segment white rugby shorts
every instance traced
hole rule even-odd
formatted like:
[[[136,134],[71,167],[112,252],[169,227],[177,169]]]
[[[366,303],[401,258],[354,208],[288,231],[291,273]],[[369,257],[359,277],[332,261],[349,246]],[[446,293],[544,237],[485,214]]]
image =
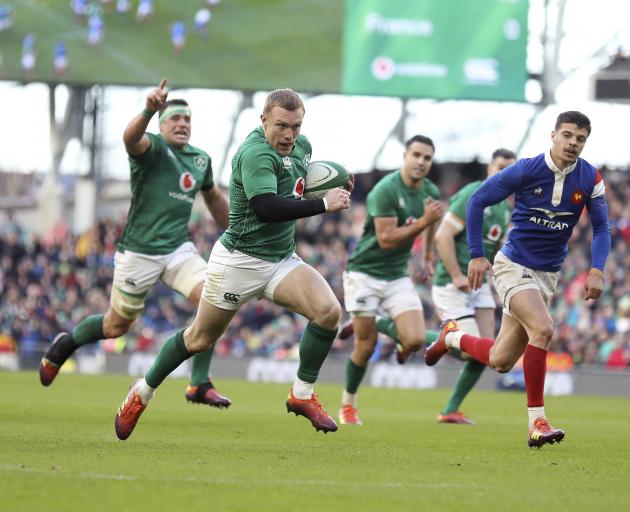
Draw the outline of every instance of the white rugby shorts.
[[[485,282],[479,290],[468,292],[463,292],[451,283],[444,286],[439,286],[433,285],[431,289],[432,299],[435,306],[437,314],[441,321],[452,319],[456,320],[466,317],[475,316],[475,310],[481,308],[489,308],[496,309],[496,304],[489,283]]]
[[[380,306],[392,319],[407,311],[416,310],[422,311],[422,305],[417,292],[410,278],[406,276],[390,281],[378,279],[361,272],[353,271],[344,271],[343,276],[343,281],[345,308],[353,317],[368,317],[375,316]]]
[[[172,289],[188,298],[196,286],[204,280],[206,264],[191,241],[187,241],[172,252],[164,255],[148,255],[126,250],[124,253],[117,252],[115,256],[115,263],[114,276],[110,303],[113,309],[121,316],[128,319],[135,319],[144,309],[145,297],[154,285],[160,280]]]
[[[514,262],[507,257],[502,252],[498,252],[495,258],[493,268],[494,275],[493,283],[503,306],[504,313],[510,315],[510,300],[517,292],[527,289],[536,289],[540,291],[544,302],[548,307],[557,287],[559,272],[549,272],[534,270]]]
[[[265,298],[272,301],[274,292],[277,286],[288,273],[299,266],[305,264],[295,253],[278,262],[271,262],[253,257],[236,250],[231,252],[218,240],[213,249],[207,265],[205,281],[201,299],[219,308],[226,310],[237,310],[248,301],[253,298]]]

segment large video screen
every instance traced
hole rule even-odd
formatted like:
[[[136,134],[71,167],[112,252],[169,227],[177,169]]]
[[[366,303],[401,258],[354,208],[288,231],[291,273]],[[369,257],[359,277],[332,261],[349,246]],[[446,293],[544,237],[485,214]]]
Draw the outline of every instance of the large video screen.
[[[346,9],[343,45],[342,91],[353,94],[380,94],[404,97],[457,98],[523,101],[526,76],[526,55],[528,2],[524,0],[443,0],[439,1],[403,0],[346,0]]]
[[[192,87],[249,90],[267,90],[287,86],[303,92],[339,93],[415,97],[524,100],[527,0],[339,0],[0,0],[0,79],[90,84],[153,85],[166,76],[171,87]]]

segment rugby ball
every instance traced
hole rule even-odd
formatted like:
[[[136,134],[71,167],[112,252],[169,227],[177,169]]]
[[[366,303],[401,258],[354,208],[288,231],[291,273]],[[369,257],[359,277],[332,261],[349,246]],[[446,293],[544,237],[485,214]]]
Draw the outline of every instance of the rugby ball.
[[[349,172],[341,165],[330,161],[314,161],[309,164],[306,171],[305,184],[303,197],[311,199],[316,199],[323,198],[328,191],[334,188],[341,187],[348,190],[349,186],[350,176]]]

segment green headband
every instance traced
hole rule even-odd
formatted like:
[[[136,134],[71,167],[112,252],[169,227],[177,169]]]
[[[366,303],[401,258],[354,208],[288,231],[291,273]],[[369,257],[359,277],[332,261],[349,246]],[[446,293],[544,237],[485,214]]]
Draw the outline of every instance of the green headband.
[[[178,115],[191,116],[191,111],[189,107],[185,105],[178,104],[174,104],[169,106],[163,111],[159,117],[159,122],[162,123],[168,118],[174,115]]]

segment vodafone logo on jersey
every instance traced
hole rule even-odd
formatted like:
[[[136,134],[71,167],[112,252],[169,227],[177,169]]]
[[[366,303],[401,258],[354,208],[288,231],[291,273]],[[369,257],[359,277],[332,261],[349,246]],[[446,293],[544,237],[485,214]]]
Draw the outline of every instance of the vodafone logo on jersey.
[[[493,224],[489,229],[487,234],[487,238],[491,241],[495,242],[499,240],[501,236],[502,232],[502,231],[501,227],[497,224]]]
[[[303,196],[304,191],[305,187],[305,181],[303,177],[299,177],[296,181],[293,190],[293,194],[295,198],[302,198]]]
[[[196,185],[196,181],[193,175],[188,172],[184,172],[180,177],[179,183],[180,189],[184,192],[189,192],[194,189],[195,185]]]

